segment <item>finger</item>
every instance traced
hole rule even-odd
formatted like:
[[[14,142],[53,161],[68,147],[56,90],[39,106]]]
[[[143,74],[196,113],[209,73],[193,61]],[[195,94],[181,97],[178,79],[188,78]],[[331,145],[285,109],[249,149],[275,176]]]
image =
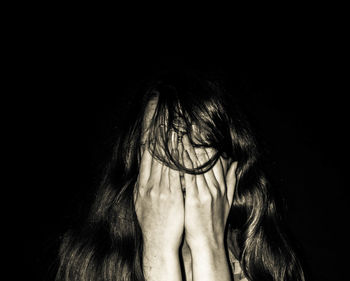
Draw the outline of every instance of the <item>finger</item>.
[[[140,147],[140,151],[141,159],[142,159],[145,149],[145,144],[143,143],[141,143]]]
[[[178,142],[178,148],[176,149],[177,153],[177,159],[182,166],[185,167],[185,165],[183,159],[183,144],[180,142]],[[185,184],[184,175],[185,173],[183,171],[179,171],[180,177],[180,179],[182,190],[185,190]]]
[[[173,169],[169,169],[168,172],[168,180],[169,188],[171,192],[181,192],[181,188],[180,175],[178,171]],[[177,154],[179,152],[174,152],[174,154]]]
[[[227,173],[228,169],[228,163],[230,163],[230,160],[226,158],[226,159],[221,156],[218,158],[221,160],[223,168],[224,174],[224,178]]]
[[[226,176],[227,196],[228,202],[230,207],[232,204],[235,190],[237,181],[236,178],[236,170],[238,162],[236,161],[232,163],[231,163]]]
[[[139,176],[138,181],[139,186],[144,187],[145,187],[149,179],[151,171],[152,161],[152,157],[148,149],[145,149],[143,155],[141,159]]]
[[[219,157],[212,169],[215,176],[215,178],[217,181],[217,185],[220,189],[220,190],[223,195],[226,191],[226,185],[225,176],[227,168],[227,164],[225,160],[220,157]],[[213,157],[216,152],[212,149],[206,149],[206,150],[208,157]]]
[[[197,196],[198,194],[198,189],[197,187],[195,175],[190,174],[188,173],[184,173],[184,180],[186,191],[186,198],[190,197],[191,196]],[[187,168],[193,169],[193,164],[186,150],[182,148],[182,154],[183,166],[185,166]],[[182,146],[182,143],[179,145]]]
[[[177,148],[177,136],[175,131],[171,130],[170,129],[170,134],[167,143],[167,149],[171,158],[169,159],[175,160],[174,149]]]
[[[166,189],[170,190],[169,181],[169,172],[170,168],[165,165],[163,165],[161,169],[161,175],[160,184],[160,188],[164,189],[164,190]]]
[[[210,189],[211,188],[219,188],[219,184],[214,173],[213,168],[212,168],[205,172],[204,175],[205,179]],[[196,153],[201,165],[202,165],[208,162],[210,158],[206,150],[207,149],[201,149]]]
[[[226,193],[226,181],[224,173],[224,168],[223,163],[221,157],[217,160],[217,161],[213,168],[213,171],[218,182],[218,184],[223,195],[224,194]]]
[[[214,166],[213,167],[213,172],[215,176],[216,179],[220,185],[225,183],[225,172],[227,169],[227,163],[224,162],[226,162],[222,157],[218,157],[218,159]],[[217,153],[217,151],[213,149],[207,148],[205,150],[209,159],[213,157],[214,157],[215,153]]]
[[[183,147],[188,153],[194,168],[198,167],[200,165],[195,151],[194,150],[193,146],[192,146],[188,137],[187,134],[184,134],[182,138]]]
[[[152,187],[159,187],[162,173],[162,167],[163,165],[154,157],[152,157],[151,172],[150,170],[149,182],[150,182]]]
[[[133,191],[133,200],[135,207],[135,211],[137,211],[137,207],[138,205],[136,203],[138,199],[140,189],[138,188],[137,190],[136,187]],[[136,186],[138,186],[138,183],[136,183]]]
[[[177,150],[178,145],[177,141],[178,137],[176,132],[174,131],[172,131],[171,134],[171,149],[169,150],[174,150],[174,152],[176,148]]]
[[[200,166],[200,162],[199,161],[192,145],[191,145],[187,135],[185,135],[184,134],[183,139],[184,148],[186,152],[186,156],[188,156],[193,165],[191,166],[196,168]],[[205,192],[208,187],[208,185],[205,178],[203,174],[197,174],[195,177],[195,179],[198,191],[201,195],[202,192]]]

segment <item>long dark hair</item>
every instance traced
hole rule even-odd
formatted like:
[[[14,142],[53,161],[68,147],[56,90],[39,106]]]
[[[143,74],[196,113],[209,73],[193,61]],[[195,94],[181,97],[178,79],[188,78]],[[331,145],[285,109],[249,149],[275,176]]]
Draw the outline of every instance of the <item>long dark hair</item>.
[[[150,143],[157,143],[156,147],[161,147],[164,154],[155,149],[152,154],[174,168],[192,173],[203,172],[203,168],[197,171],[186,171],[167,150],[167,140],[170,130],[185,130],[194,145],[215,148],[217,152],[204,168],[210,168],[219,156],[226,157],[238,162],[239,183],[236,189],[232,206],[227,224],[227,235],[231,235],[237,248],[235,253],[247,278],[251,280],[304,280],[301,266],[281,226],[281,221],[270,185],[261,166],[262,157],[259,152],[257,142],[243,113],[233,94],[226,91],[219,82],[191,72],[172,72],[159,75],[143,84],[130,103],[130,113],[125,119],[116,139],[112,155],[86,220],[82,226],[72,229],[63,236],[60,251],[60,264],[55,280],[144,280],[142,268],[142,236],[135,212],[133,200],[134,189],[139,170],[142,121],[148,101],[157,95],[158,103],[151,124]],[[175,120],[179,117],[186,122],[180,128]],[[201,134],[195,134],[193,124],[200,129]],[[160,127],[164,128],[161,135],[157,131]]]

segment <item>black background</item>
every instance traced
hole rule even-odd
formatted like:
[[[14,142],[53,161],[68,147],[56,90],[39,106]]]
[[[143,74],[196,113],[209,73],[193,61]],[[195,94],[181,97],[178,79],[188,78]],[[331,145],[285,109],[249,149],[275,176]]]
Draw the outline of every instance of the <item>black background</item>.
[[[100,168],[109,151],[109,142],[113,131],[124,112],[127,99],[126,89],[135,81],[152,71],[173,64],[191,65],[201,69],[219,70],[243,93],[249,103],[248,110],[269,151],[277,181],[288,204],[288,223],[293,234],[299,242],[309,280],[337,280],[344,277],[345,261],[343,254],[348,240],[346,215],[348,211],[347,186],[346,180],[348,143],[345,139],[348,128],[347,118],[348,106],[344,55],[341,36],[325,29],[315,30],[312,25],[295,29],[291,27],[278,29],[268,32],[262,28],[239,39],[235,32],[228,31],[222,35],[212,31],[204,31],[201,40],[191,35],[200,36],[195,29],[185,38],[173,37],[169,31],[154,35],[150,30],[137,33],[130,31],[122,34],[118,31],[103,31],[100,25],[98,30],[89,25],[83,30],[84,23],[66,26],[55,25],[46,29],[39,23],[40,31],[25,30],[21,44],[15,51],[16,62],[11,66],[20,74],[13,84],[12,96],[15,109],[10,114],[12,135],[16,136],[15,171],[14,181],[20,188],[14,189],[23,209],[15,221],[20,227],[20,259],[24,266],[21,271],[27,279],[38,280],[49,279],[55,267],[54,259],[58,245],[58,238],[69,226],[75,213],[81,210],[96,186]]]

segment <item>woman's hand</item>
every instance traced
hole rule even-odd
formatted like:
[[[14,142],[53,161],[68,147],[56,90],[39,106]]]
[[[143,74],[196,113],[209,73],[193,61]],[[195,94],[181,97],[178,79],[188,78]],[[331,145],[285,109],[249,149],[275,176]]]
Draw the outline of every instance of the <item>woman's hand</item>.
[[[147,149],[145,149],[141,161],[139,177],[137,182],[134,199],[137,218],[142,231],[143,241],[143,270],[146,281],[181,281],[181,271],[179,257],[178,253],[181,242],[184,229],[184,203],[179,174],[178,171],[173,170],[160,163],[155,159],[151,155]]]
[[[135,193],[135,206],[137,217],[143,234],[144,245],[164,251],[178,251],[181,242],[184,229],[184,200],[178,171],[171,169],[152,157],[148,149],[145,149],[142,157],[139,176]]]
[[[225,162],[220,158],[216,163],[213,168],[203,174],[193,175],[187,173],[184,175],[186,188],[185,209],[185,237],[189,247],[201,247],[205,245],[216,247],[221,247],[224,243],[224,235],[226,223],[232,202],[236,181],[235,171],[237,166],[237,162],[232,163],[228,170]],[[197,167],[208,161],[210,156],[210,151],[206,149],[201,149],[196,152],[190,143],[188,138],[185,134],[183,137],[183,147],[182,152],[184,165],[189,168],[193,167]]]
[[[208,281],[216,280],[225,281],[232,280],[225,248],[224,237],[226,223],[232,202],[236,181],[235,171],[237,166],[237,162],[232,163],[227,171],[227,164],[220,158],[210,170],[203,174],[193,175],[186,173],[184,179],[186,189],[185,206],[185,238],[191,252],[192,260],[192,264],[193,280]],[[184,165],[188,168],[194,168],[200,166],[209,160],[210,156],[210,151],[205,149],[195,151],[186,135],[183,138],[182,156]]]

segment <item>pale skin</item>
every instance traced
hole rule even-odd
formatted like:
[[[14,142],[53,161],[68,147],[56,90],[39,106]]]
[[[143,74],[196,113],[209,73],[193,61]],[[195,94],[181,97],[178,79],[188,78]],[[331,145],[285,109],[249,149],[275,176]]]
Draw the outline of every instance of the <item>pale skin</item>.
[[[214,167],[205,173],[199,175],[183,174],[183,184],[180,179],[180,173],[176,170],[170,168],[152,157],[147,147],[143,147],[139,176],[135,193],[135,206],[138,219],[142,232],[144,243],[143,266],[146,281],[161,280],[176,281],[182,280],[179,253],[181,253],[184,263],[186,280],[205,281],[220,280],[224,281],[232,280],[228,260],[225,249],[224,236],[226,222],[232,202],[236,183],[236,172],[237,162],[230,163],[221,158],[215,163]],[[180,160],[185,167],[190,168],[197,167],[201,164],[207,162],[214,151],[209,149],[194,149],[185,133],[181,142],[176,142],[178,136],[174,133],[171,153]],[[147,124],[152,116],[157,100],[150,102],[146,110],[144,128],[147,128]],[[182,194],[181,183],[186,186],[186,197]],[[143,138],[148,137],[145,132]]]

